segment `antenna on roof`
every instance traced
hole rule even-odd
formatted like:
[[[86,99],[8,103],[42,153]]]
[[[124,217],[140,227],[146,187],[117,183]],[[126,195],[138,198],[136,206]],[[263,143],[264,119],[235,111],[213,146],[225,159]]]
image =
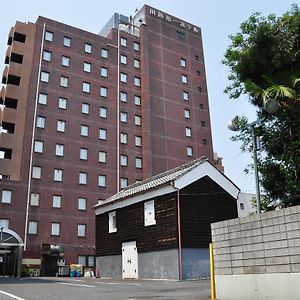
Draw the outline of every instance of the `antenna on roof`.
[[[136,8],[135,11],[136,14],[138,12],[138,8]]]

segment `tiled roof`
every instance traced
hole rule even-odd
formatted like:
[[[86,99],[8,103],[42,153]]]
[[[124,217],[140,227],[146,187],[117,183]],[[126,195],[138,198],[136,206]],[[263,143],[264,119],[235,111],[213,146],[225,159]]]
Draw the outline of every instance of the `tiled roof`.
[[[99,201],[99,203],[94,207],[105,205],[109,203],[135,195],[149,190],[158,188],[159,187],[170,183],[184,175],[190,171],[204,162],[208,160],[207,157],[202,157],[164,172],[137,183],[131,185],[123,189],[119,192],[114,195],[103,201]]]

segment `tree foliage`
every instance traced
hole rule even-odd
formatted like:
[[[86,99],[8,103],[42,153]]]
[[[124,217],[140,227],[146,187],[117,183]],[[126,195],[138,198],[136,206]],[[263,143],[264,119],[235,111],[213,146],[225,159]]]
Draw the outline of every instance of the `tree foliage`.
[[[264,153],[259,158],[260,179],[266,196],[264,200],[265,209],[273,209],[279,206],[283,207],[300,204],[300,11],[297,5],[292,5],[291,10],[280,16],[270,15],[265,17],[258,13],[253,14],[247,21],[241,24],[239,33],[230,36],[231,44],[226,51],[223,63],[229,67],[229,76],[230,84],[225,90],[229,95],[231,99],[237,99],[243,94],[247,94],[251,103],[257,108],[259,118],[265,118],[256,128],[256,134],[261,137],[261,153]],[[241,132],[232,139],[242,141],[242,151],[252,151],[252,145],[250,129],[244,126],[246,121],[244,117],[241,121]],[[271,99],[278,99],[279,107],[275,113],[269,114],[264,109]]]

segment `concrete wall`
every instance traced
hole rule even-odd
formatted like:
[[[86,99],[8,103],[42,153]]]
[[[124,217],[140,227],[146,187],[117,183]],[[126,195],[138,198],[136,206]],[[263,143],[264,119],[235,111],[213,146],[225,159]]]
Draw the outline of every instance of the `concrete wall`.
[[[214,251],[217,294],[217,298],[221,300],[230,299],[230,300],[241,299],[273,299],[299,299],[300,291],[299,285],[296,283],[300,276],[300,206],[297,206],[280,210],[242,218],[225,221],[212,224],[212,236]]]
[[[183,279],[193,279],[208,278],[210,275],[209,254],[209,250],[208,249],[200,248],[183,248],[182,251],[182,261],[183,275]]]
[[[101,277],[120,278],[122,278],[122,256],[120,255],[113,255],[109,256],[102,256],[96,257],[96,267],[98,268]]]

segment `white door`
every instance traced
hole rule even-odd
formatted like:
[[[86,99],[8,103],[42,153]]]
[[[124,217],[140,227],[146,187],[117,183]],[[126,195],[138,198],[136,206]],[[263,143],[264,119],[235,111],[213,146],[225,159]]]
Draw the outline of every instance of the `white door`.
[[[138,256],[137,252],[136,241],[132,241],[128,242],[122,243],[122,278],[125,279],[137,279],[138,277]]]

